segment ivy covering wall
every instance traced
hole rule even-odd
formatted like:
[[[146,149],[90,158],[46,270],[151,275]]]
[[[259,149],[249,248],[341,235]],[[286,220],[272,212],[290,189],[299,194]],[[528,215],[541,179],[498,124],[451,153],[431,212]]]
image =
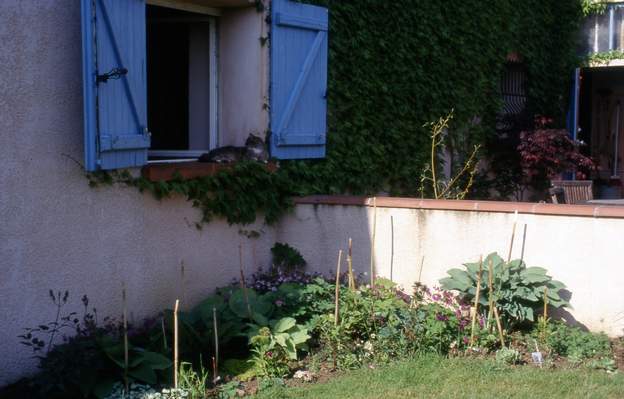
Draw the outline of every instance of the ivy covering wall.
[[[279,170],[274,173],[256,163],[243,163],[212,177],[154,183],[141,178],[95,173],[89,177],[91,185],[110,184],[116,181],[150,191],[159,199],[180,193],[202,211],[202,223],[223,216],[229,223],[246,224],[256,221],[257,211],[263,212],[266,223],[275,222],[283,212],[292,207],[291,196],[313,194],[376,194],[383,190],[392,195],[420,196],[420,178],[430,158],[431,145],[429,128],[424,125],[448,114],[453,109],[454,117],[445,141],[459,154],[469,152],[475,144],[490,142],[495,135],[496,117],[502,106],[499,84],[509,53],[518,53],[526,67],[528,82],[528,110],[530,115],[545,115],[564,122],[573,69],[581,62],[576,55],[577,37],[583,14],[601,10],[586,0],[304,0],[330,8],[327,158],[313,161],[283,161]],[[500,171],[511,170],[506,161],[518,153],[513,145],[505,152],[488,145],[480,156],[498,154]],[[514,173],[500,173],[501,180],[513,181]],[[488,192],[488,181],[477,184],[482,192]]]
[[[328,154],[325,160],[284,162],[280,173],[287,173],[303,193],[341,193],[368,194],[385,191],[395,195],[414,195],[418,192],[419,178],[428,159],[430,149],[429,132],[423,125],[454,110],[454,119],[449,138],[459,150],[485,141],[495,133],[495,118],[501,106],[498,86],[507,56],[513,52],[518,53],[527,67],[529,107],[531,114],[549,115],[563,122],[573,69],[579,62],[575,54],[578,30],[583,14],[583,0],[449,0],[445,1],[413,0],[394,1],[380,0],[308,0],[304,1],[328,7],[330,14],[330,47],[328,97]]]

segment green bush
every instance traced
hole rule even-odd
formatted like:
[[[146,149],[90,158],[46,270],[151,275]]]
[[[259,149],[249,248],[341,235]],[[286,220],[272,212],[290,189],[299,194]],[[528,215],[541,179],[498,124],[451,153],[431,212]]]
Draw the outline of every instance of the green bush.
[[[489,302],[491,298],[498,308],[507,327],[526,321],[531,322],[536,321],[535,310],[544,306],[544,296],[547,292],[548,305],[553,308],[561,308],[568,307],[569,303],[560,296],[561,291],[565,288],[564,284],[547,275],[546,269],[539,267],[527,267],[525,263],[519,260],[514,260],[508,263],[503,260],[498,254],[492,253],[483,260],[479,304],[481,309],[489,310]],[[473,304],[475,298],[480,263],[464,263],[465,270],[457,269],[451,269],[447,272],[450,276],[440,280],[441,286],[446,289],[458,291],[465,302]],[[490,261],[492,265],[493,289],[491,293],[488,285]]]
[[[611,348],[609,339],[605,334],[586,332],[577,327],[571,327],[561,322],[550,322],[549,329],[546,335],[546,343],[548,347],[555,354],[568,357],[573,361],[583,361],[589,359],[607,357],[611,357]],[[536,331],[535,336],[541,332]]]

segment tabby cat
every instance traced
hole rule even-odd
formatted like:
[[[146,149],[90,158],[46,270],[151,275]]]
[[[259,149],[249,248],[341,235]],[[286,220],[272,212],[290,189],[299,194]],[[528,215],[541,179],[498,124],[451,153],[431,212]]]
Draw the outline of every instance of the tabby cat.
[[[198,160],[200,162],[223,163],[231,163],[243,160],[250,160],[262,162],[267,162],[269,157],[267,149],[263,139],[253,134],[250,134],[245,143],[245,147],[229,146],[221,147],[214,149],[207,153],[201,155]]]

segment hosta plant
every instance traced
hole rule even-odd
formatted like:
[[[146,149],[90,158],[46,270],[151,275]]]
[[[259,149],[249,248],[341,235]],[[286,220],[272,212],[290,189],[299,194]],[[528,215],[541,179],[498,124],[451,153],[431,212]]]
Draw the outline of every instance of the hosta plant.
[[[271,322],[271,328],[267,327],[261,327],[252,333],[250,333],[250,343],[252,354],[251,361],[254,365],[259,375],[271,377],[284,377],[289,371],[288,362],[297,360],[297,354],[299,350],[307,349],[306,343],[310,338],[307,329],[297,323],[294,318],[287,317]]]
[[[547,298],[547,304],[553,308],[562,308],[571,306],[560,294],[565,285],[548,275],[546,269],[539,267],[527,267],[522,260],[513,260],[507,263],[496,253],[492,253],[483,260],[479,303],[480,309],[489,312],[490,296],[496,305],[505,324],[509,326],[527,321],[532,322],[536,321],[535,310],[543,308],[545,295]],[[474,303],[480,263],[476,262],[464,264],[465,269],[451,269],[447,272],[449,276],[440,280],[441,285],[444,289],[458,291],[462,300],[468,303]],[[489,288],[489,266],[492,262],[492,293]]]

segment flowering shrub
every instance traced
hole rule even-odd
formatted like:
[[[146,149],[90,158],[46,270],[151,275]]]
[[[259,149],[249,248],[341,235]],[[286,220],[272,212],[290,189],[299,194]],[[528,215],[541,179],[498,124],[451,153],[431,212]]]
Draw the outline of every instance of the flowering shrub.
[[[572,140],[566,130],[549,128],[553,120],[539,116],[535,121],[535,130],[520,132],[520,143],[518,147],[525,184],[540,188],[550,179],[554,179],[563,172],[574,172],[578,179],[587,179],[588,173],[596,169],[593,159],[581,154],[580,147],[584,144],[579,141]]]
[[[285,283],[293,283],[303,285],[311,284],[316,278],[322,277],[320,273],[308,273],[302,270],[284,271],[281,269],[277,269],[265,271],[261,266],[256,273],[252,273],[250,284],[248,285],[259,293],[276,292],[279,286]],[[235,281],[232,285],[239,285],[239,281]]]

